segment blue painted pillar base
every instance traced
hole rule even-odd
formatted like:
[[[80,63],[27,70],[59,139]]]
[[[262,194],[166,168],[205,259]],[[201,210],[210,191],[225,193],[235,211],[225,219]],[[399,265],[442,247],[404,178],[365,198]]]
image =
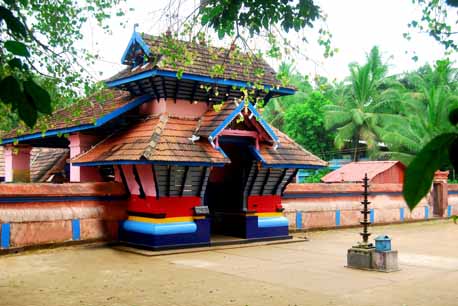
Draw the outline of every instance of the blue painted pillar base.
[[[296,211],[296,229],[302,229],[302,212],[300,211]]]
[[[248,239],[260,238],[279,237],[289,237],[288,221],[284,216],[278,217],[266,217],[250,216],[246,216],[245,221],[245,238]]]
[[[8,249],[10,246],[10,224],[1,224],[1,229],[0,244],[1,248],[6,249]]]
[[[180,228],[178,223],[171,224],[171,229],[168,229],[162,224],[158,227],[151,223],[142,222],[127,220],[121,224],[119,232],[119,241],[130,244],[155,249],[166,249],[199,246],[206,246],[210,244],[210,220],[207,218],[194,220],[195,227],[193,232],[181,233],[171,233],[175,227],[178,231]]]
[[[72,222],[72,240],[77,241],[81,239],[80,221],[79,219],[73,219]]]

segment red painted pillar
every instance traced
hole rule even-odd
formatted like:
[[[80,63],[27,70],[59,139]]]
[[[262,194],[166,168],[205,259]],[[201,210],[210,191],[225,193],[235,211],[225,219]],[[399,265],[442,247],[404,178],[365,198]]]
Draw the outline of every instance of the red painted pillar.
[[[434,176],[433,187],[432,194],[433,192],[433,212],[434,216],[441,217],[445,217],[447,212],[448,202],[448,179],[449,171],[436,171]]]
[[[76,133],[69,136],[70,146],[69,144],[70,152],[70,159],[86,151],[96,144],[99,139],[95,136],[91,135],[87,135],[79,133]],[[90,182],[101,181],[101,178],[98,167],[82,167],[70,165],[70,182]]]
[[[5,147],[4,151],[5,165],[5,182],[30,182],[30,153],[33,147],[29,146],[10,146]]]

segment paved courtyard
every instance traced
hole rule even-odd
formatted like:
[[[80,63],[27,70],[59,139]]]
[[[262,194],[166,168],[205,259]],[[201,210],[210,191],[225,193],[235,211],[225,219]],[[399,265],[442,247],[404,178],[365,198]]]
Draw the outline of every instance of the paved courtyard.
[[[126,305],[130,306],[151,305],[249,305],[443,305],[458,305],[458,226],[451,221],[429,221],[431,222],[387,226],[371,228],[375,235],[385,233],[393,237],[393,247],[399,250],[402,271],[394,273],[366,272],[344,268],[346,260],[346,249],[356,241],[359,229],[351,229],[308,233],[310,241],[297,243],[214,250],[202,252],[151,257],[128,253],[105,247],[77,247],[39,251],[0,257],[0,306],[29,305]]]

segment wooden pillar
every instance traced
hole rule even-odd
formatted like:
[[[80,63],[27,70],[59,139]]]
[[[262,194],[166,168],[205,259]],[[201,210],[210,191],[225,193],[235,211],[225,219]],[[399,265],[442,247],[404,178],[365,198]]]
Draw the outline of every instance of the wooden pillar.
[[[92,135],[87,135],[79,133],[76,133],[69,136],[70,146],[69,144],[70,152],[70,159],[86,151],[91,148],[91,146],[95,145],[97,141],[97,137]],[[70,165],[70,182],[91,182],[100,181],[101,177],[99,171],[97,167],[81,167]]]
[[[433,215],[439,217],[445,217],[447,212],[448,202],[448,179],[449,171],[436,171],[433,182],[432,198],[433,200]]]
[[[30,155],[32,147],[27,145],[15,146],[10,145],[5,147],[4,151],[5,165],[5,182],[30,182]]]

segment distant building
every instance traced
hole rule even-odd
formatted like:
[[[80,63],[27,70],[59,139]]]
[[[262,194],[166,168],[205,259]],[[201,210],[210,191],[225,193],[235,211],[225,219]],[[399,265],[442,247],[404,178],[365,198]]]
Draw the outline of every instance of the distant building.
[[[362,161],[360,162],[354,162],[344,165],[340,168],[328,174],[321,179],[325,183],[357,183],[362,182],[366,173],[371,183],[402,183],[404,179],[405,166],[399,161]]]

